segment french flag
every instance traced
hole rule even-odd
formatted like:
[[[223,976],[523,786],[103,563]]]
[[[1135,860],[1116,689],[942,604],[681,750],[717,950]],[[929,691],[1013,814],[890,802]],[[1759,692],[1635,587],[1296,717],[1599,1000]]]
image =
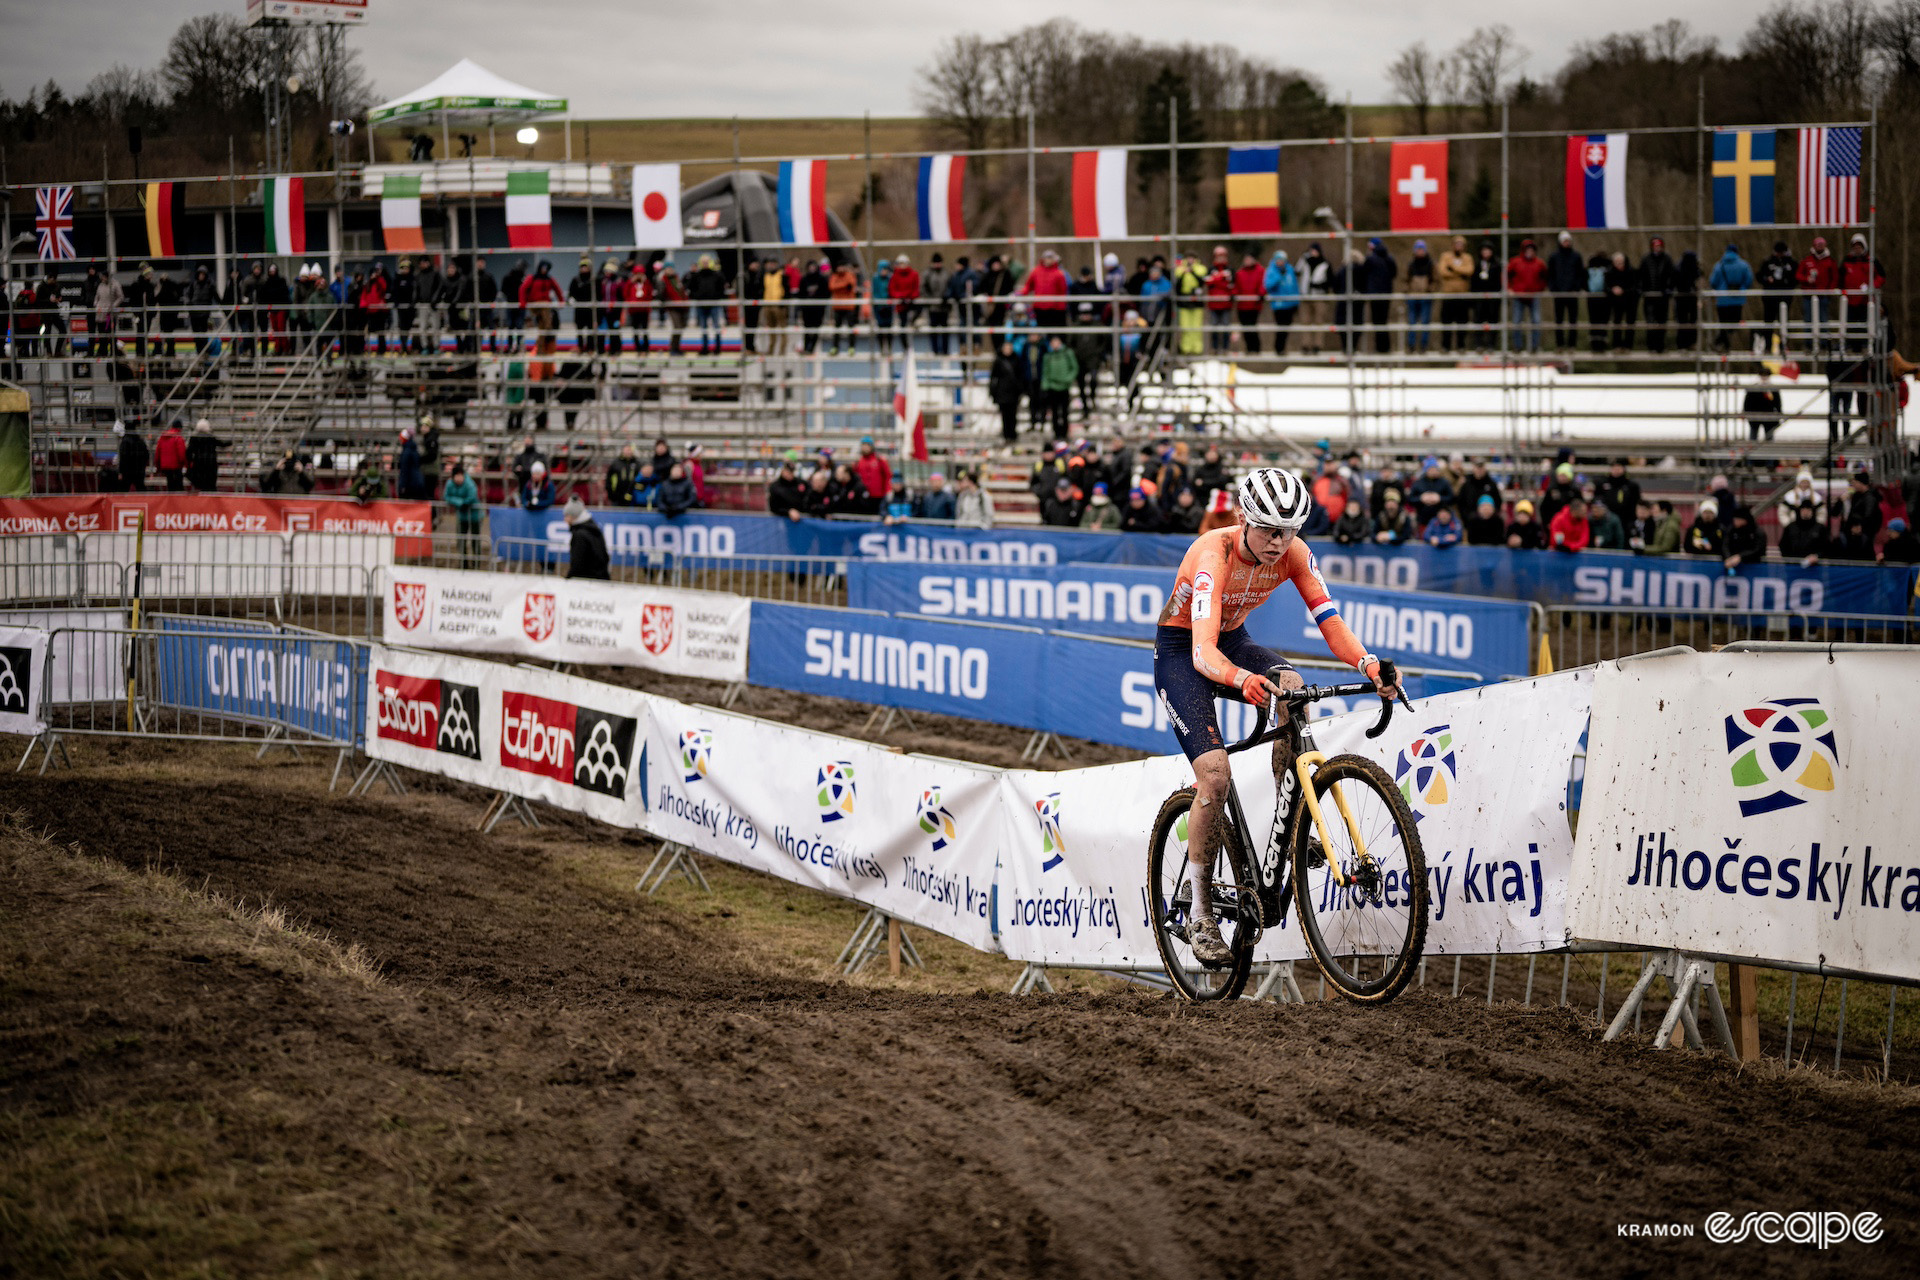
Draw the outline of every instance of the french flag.
[[[816,245],[826,244],[829,239],[825,191],[826,160],[795,160],[780,162],[778,182],[778,216],[782,241],[789,244]]]
[[[953,242],[966,240],[962,212],[966,156],[934,154],[921,157],[919,166],[918,187],[919,236],[922,241]]]
[[[1117,148],[1075,152],[1073,159],[1073,204],[1074,235],[1081,239],[1124,240],[1128,238],[1126,197],[1127,150]]]
[[[1565,182],[1567,209],[1567,226],[1571,229],[1619,229],[1628,227],[1626,204],[1627,133],[1573,135],[1568,138]]]

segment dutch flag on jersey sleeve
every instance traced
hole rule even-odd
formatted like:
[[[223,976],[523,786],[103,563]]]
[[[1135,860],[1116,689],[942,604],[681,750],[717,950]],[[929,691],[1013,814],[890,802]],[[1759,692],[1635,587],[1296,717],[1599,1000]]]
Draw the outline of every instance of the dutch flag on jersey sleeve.
[[[1323,625],[1331,619],[1339,616],[1335,603],[1330,599],[1324,599],[1319,604],[1310,607],[1310,612],[1312,619],[1316,625]]]
[[[784,244],[821,245],[829,241],[825,192],[826,166],[825,160],[796,160],[780,162],[777,199],[780,233]]]
[[[962,211],[966,157],[947,154],[922,156],[919,164],[918,191],[919,239],[932,242],[954,242],[965,240]]]
[[[1567,225],[1570,229],[1621,229],[1627,227],[1626,193],[1627,133],[1592,134],[1568,137],[1565,178]]]

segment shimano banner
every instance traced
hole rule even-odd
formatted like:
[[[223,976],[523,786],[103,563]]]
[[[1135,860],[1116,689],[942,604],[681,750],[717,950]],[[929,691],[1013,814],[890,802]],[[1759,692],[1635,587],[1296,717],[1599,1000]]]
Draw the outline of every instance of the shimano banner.
[[[272,624],[161,615],[150,619],[161,704],[198,710],[212,716],[271,724],[327,741],[357,746],[367,686],[366,645],[286,632]]]
[[[940,618],[1014,623],[1150,641],[1176,575],[1172,569],[1074,563],[1047,567],[949,565],[851,561],[847,569],[850,606]],[[1404,665],[1475,672],[1491,680],[1529,674],[1529,605],[1517,602],[1391,590],[1340,582],[1328,584],[1344,619],[1370,651]],[[1248,619],[1249,632],[1271,647],[1285,651],[1322,650],[1325,644],[1297,592],[1284,585]]]
[[[1152,649],[1142,645],[1008,625],[937,621],[857,611],[754,601],[748,683],[1010,725],[1160,753],[1178,751],[1163,704],[1155,694]],[[1237,701],[1216,703],[1223,732],[1234,738],[1252,726],[1252,709]],[[1416,698],[1473,684],[1467,677],[1407,677],[1405,687]],[[1360,678],[1348,669],[1302,665],[1298,668],[1310,684],[1350,683]],[[1346,709],[1337,699],[1320,705],[1320,715]]]
[[[1591,742],[1572,888],[1571,927],[1582,939],[1814,966],[1822,971],[1920,980],[1920,869],[1913,854],[1911,732],[1914,693],[1920,689],[1920,656],[1910,646],[1841,651],[1682,653],[1602,664],[1595,679]]]
[[[1816,565],[1769,561],[1728,574],[1715,560],[1681,557],[1642,557],[1623,552],[1552,553],[1515,551],[1502,547],[1348,546],[1316,539],[1312,545],[1328,582],[1552,604],[1615,605],[1674,611],[1904,614],[1916,571],[1906,566]],[[1109,534],[1020,526],[984,530],[912,523],[888,526],[858,522],[780,519],[761,515],[701,512],[675,517],[613,509],[594,512],[616,557],[637,558],[648,552],[747,557],[774,555],[843,556],[864,560],[997,565],[1103,564],[1177,567],[1193,539],[1184,535]],[[491,508],[490,531],[501,559],[520,558],[520,547],[500,545],[499,538],[544,542],[549,558],[564,560],[569,537],[558,509],[532,513],[509,507]]]

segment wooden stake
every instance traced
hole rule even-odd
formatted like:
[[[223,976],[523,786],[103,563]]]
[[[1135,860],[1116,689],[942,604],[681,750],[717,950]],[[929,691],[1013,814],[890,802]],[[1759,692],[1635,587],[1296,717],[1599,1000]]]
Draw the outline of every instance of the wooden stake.
[[[888,947],[890,975],[896,978],[901,975],[902,963],[902,936],[901,925],[898,919],[888,917]]]
[[[1732,1027],[1739,1060],[1743,1062],[1757,1061],[1760,1055],[1760,1045],[1757,1000],[1757,969],[1749,965],[1729,965],[1728,993]]]

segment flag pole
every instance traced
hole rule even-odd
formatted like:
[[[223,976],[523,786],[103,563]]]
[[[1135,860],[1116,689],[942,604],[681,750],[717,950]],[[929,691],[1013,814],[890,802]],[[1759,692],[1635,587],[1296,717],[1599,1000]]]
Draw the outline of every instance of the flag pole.
[[[1501,104],[1501,148],[1500,269],[1502,273],[1501,344],[1503,355],[1501,363],[1503,370],[1508,364],[1507,356],[1517,343],[1524,344],[1527,338],[1512,327],[1511,321],[1512,299],[1505,287],[1505,264],[1510,260],[1509,153],[1509,118],[1510,104],[1504,100]]]
[[[136,545],[134,571],[135,588],[130,617],[130,640],[127,673],[126,716],[128,733],[135,731],[135,704],[137,661],[137,642],[144,591],[143,570],[146,509],[143,505],[136,511]]]
[[[1170,96],[1168,104],[1169,112],[1169,187],[1170,245],[1173,256],[1172,266],[1177,269],[1179,258],[1178,188],[1178,116],[1179,98]]]
[[[1031,273],[1037,261],[1035,194],[1035,124],[1033,103],[1029,95],[1027,107],[1027,221],[1029,256],[1027,268]]]

